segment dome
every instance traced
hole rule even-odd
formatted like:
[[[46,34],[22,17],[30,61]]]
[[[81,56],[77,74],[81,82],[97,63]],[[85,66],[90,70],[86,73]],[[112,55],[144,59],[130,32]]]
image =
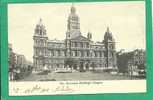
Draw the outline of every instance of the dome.
[[[46,35],[46,31],[45,27],[42,22],[42,21],[41,17],[37,25],[36,26],[35,30],[35,34],[44,35]]]
[[[75,14],[76,10],[74,6],[72,4],[71,9],[71,13]]]
[[[76,13],[76,9],[73,5],[73,3],[70,10],[71,12],[69,16],[69,19],[75,20],[79,20],[79,18],[77,14]]]
[[[109,40],[114,41],[112,34],[109,29],[109,28],[108,26],[104,36],[104,40]]]
[[[70,14],[68,18],[69,19],[73,20],[77,20],[78,22],[79,18],[77,14]]]
[[[41,27],[45,27],[44,26],[42,22],[42,20],[41,17],[37,25],[37,26]]]

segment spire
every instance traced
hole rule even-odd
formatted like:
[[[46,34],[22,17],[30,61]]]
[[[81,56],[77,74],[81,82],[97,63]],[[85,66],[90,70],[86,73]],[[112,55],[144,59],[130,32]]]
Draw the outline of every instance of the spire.
[[[110,30],[109,32],[109,28],[108,26],[106,32],[108,32],[109,34]]]
[[[42,22],[42,18],[40,18],[39,21],[38,25],[39,23],[39,25],[43,25]]]
[[[46,31],[45,27],[42,22],[42,19],[40,17],[38,24],[36,26],[35,30],[35,34],[40,35],[46,36],[44,35],[46,35]]]
[[[80,24],[78,15],[76,13],[76,9],[72,3],[71,9],[70,7],[71,14],[70,12],[67,22],[68,20],[67,27],[67,33],[70,34],[66,36],[70,36],[70,38],[74,38],[81,35],[80,28]]]
[[[75,14],[76,10],[73,3],[72,2],[71,10],[71,14]]]
[[[92,38],[92,33],[89,31],[88,30],[87,37],[90,41]]]
[[[109,40],[113,41],[114,40],[113,37],[112,32],[111,34],[110,30],[108,26],[104,36],[104,40]]]

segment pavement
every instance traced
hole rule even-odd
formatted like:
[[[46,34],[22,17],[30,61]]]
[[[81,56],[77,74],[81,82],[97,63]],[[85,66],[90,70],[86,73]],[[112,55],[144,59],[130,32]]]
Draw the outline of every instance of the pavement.
[[[42,74],[38,73],[40,74],[36,73],[32,73],[23,79],[19,80],[22,81],[70,81],[85,80],[127,80],[131,79],[130,77],[121,75],[113,75],[107,72],[97,72],[99,73],[91,72],[80,72],[64,73],[58,73],[53,72],[49,73],[40,73]]]

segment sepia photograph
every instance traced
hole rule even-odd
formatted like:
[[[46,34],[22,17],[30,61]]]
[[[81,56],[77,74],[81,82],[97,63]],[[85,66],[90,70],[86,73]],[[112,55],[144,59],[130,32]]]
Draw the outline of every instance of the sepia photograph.
[[[45,3],[23,4],[9,4],[8,7],[8,63],[9,67],[8,72],[9,87],[12,94],[16,93],[13,89],[20,91],[30,86],[40,90],[39,84],[50,87],[46,90],[48,94],[60,94],[69,92],[78,94],[81,93],[90,93],[111,93],[107,87],[103,87],[104,86],[114,81],[118,87],[123,80],[124,86],[124,92],[130,83],[132,89],[132,82],[136,85],[139,81],[143,82],[140,91],[145,91],[146,69],[146,51],[145,15],[145,1],[136,1],[134,2],[84,2],[80,3],[76,2],[62,3]],[[56,85],[58,81],[60,85],[66,84],[66,87],[62,88],[56,87],[55,91],[49,92],[51,88],[51,91]],[[89,90],[86,91],[87,85],[92,84],[95,86],[89,86]],[[24,90],[22,94],[26,94],[28,90]],[[25,84],[24,85],[21,90],[21,84]],[[132,91],[130,87],[126,90]],[[105,91],[101,92],[102,87]],[[101,84],[105,84],[103,86],[98,86]],[[37,85],[29,85],[33,83]],[[138,88],[136,92],[140,92]],[[114,84],[115,90],[117,89]],[[20,87],[15,89],[14,87]]]

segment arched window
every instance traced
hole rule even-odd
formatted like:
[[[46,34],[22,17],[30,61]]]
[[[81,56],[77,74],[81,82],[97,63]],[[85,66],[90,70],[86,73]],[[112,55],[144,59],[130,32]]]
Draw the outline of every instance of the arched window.
[[[77,47],[77,42],[75,42],[75,47]]]
[[[41,49],[39,52],[39,55],[42,55]]]
[[[83,42],[81,42],[81,46],[83,49]]]
[[[75,51],[75,56],[77,56],[77,51]]]
[[[89,51],[87,51],[87,57],[89,57]]]
[[[40,35],[42,35],[42,29],[40,29]]]
[[[96,51],[94,51],[95,57],[97,57],[97,55]]]

